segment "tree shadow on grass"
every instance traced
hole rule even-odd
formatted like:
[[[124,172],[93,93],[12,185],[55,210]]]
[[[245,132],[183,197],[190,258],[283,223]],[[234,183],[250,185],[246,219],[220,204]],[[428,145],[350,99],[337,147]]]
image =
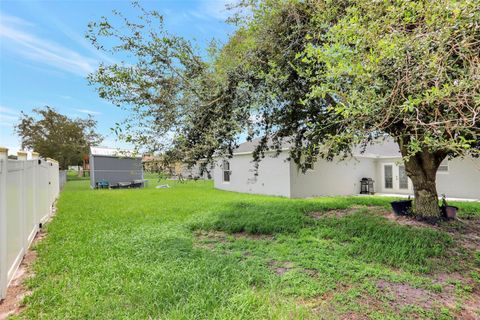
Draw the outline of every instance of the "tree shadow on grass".
[[[301,229],[307,226],[310,220],[305,214],[306,210],[306,206],[300,202],[289,202],[281,201],[261,202],[257,203],[253,202],[234,202],[225,204],[217,211],[211,211],[206,214],[195,218],[190,224],[190,228],[194,230],[200,229],[224,231],[230,233],[234,233],[245,232],[253,234],[264,234],[287,233],[297,232]]]
[[[356,207],[343,216],[330,215],[328,209],[338,208],[343,209],[350,205],[341,201],[327,205],[313,201],[283,201],[279,200],[267,202],[235,202],[222,206],[221,210],[201,216],[190,224],[191,229],[215,230],[230,233],[244,232],[254,234],[285,234],[285,241],[289,241],[288,234],[296,234],[293,238],[297,239],[301,238],[308,239],[314,242],[320,240],[329,240],[338,245],[338,250],[342,250],[347,256],[357,258],[367,262],[379,263],[393,267],[402,268],[418,272],[426,272],[432,269],[432,258],[441,257],[445,255],[447,249],[453,242],[452,237],[441,231],[425,228],[418,228],[396,224],[377,214],[371,213],[371,208],[365,207]],[[314,211],[325,212],[325,217],[313,219],[309,213]]]
[[[453,243],[452,237],[445,233],[434,229],[414,227],[396,224],[379,215],[370,213],[367,208],[340,218],[331,217],[324,219],[318,220],[315,227],[308,231],[316,237],[324,239],[331,239],[337,242],[345,243],[348,254],[366,261],[380,263],[393,267],[406,269],[410,271],[429,272],[433,267],[431,258],[440,257],[445,255],[449,246]]]

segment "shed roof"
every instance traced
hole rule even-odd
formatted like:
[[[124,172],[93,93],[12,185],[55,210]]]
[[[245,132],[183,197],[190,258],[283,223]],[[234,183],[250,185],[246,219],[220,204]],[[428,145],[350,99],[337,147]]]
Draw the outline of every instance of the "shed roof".
[[[130,150],[102,147],[90,147],[90,154],[96,156],[120,157],[138,158],[142,158],[142,155],[134,152]]]

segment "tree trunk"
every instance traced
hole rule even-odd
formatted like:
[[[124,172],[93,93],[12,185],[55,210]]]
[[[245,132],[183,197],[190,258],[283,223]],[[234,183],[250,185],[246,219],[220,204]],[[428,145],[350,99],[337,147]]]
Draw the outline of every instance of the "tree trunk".
[[[413,183],[415,200],[414,201],[414,214],[420,217],[433,220],[441,217],[441,214],[438,203],[438,196],[436,188],[436,173],[440,164],[446,156],[444,153],[438,152],[431,152],[427,150],[424,150],[411,157],[405,163],[405,167],[407,174]],[[406,155],[406,149],[401,147],[402,155]]]
[[[427,218],[439,218],[441,214],[439,209],[438,200],[438,194],[437,194],[435,177],[436,173],[426,172],[424,170],[412,169],[414,170],[410,177],[412,181],[414,189],[414,195],[415,199],[414,204],[414,211],[416,215]]]

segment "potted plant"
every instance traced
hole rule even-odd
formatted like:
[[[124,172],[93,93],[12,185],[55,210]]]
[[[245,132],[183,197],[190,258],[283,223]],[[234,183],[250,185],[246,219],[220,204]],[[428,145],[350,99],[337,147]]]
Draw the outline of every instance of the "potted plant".
[[[442,213],[445,219],[456,219],[457,211],[458,211],[458,207],[454,206],[449,206],[447,203],[445,194],[442,194],[442,204],[440,207]]]
[[[412,205],[412,201],[409,195],[408,200],[400,200],[391,202],[391,205],[393,210],[396,215],[410,215],[411,213]]]

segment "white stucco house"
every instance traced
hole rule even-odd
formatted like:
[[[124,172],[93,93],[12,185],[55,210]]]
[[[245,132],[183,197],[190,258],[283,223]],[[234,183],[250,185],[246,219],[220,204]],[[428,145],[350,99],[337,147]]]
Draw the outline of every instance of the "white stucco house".
[[[275,157],[275,152],[267,153],[265,158],[260,162],[257,176],[255,176],[254,165],[252,161],[252,153],[256,145],[257,141],[243,143],[234,151],[232,159],[217,159],[213,171],[213,176],[215,188],[224,190],[248,193],[282,196],[292,198],[324,196],[355,195],[360,193],[360,179],[365,178],[370,178],[374,180],[374,189],[376,194],[394,194],[413,195],[413,189],[412,184],[405,172],[398,146],[392,141],[387,140],[377,144],[368,146],[363,153],[358,150],[353,152],[353,157],[342,161],[328,161],[321,159],[315,164],[313,169],[303,173],[292,160],[288,160],[288,147]],[[437,190],[439,194],[446,194],[448,198],[480,199],[480,158],[457,158],[452,160],[445,160],[441,165],[437,173]]]

